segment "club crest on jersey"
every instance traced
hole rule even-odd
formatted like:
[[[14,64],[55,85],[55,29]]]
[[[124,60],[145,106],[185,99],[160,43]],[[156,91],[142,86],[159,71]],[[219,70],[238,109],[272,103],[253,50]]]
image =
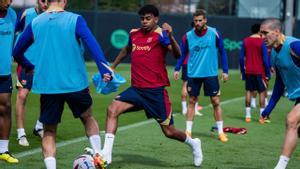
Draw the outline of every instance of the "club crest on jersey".
[[[154,38],[150,37],[147,39],[147,43],[153,42],[152,41],[152,39]]]
[[[22,85],[26,85],[27,84],[27,80],[22,80],[21,83]]]

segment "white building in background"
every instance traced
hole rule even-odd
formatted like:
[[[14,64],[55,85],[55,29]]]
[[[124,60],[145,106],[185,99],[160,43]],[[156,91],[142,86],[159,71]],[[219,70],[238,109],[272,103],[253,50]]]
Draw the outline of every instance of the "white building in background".
[[[36,1],[38,0],[13,0],[12,5],[14,7],[22,8],[25,7],[35,6],[36,5]]]

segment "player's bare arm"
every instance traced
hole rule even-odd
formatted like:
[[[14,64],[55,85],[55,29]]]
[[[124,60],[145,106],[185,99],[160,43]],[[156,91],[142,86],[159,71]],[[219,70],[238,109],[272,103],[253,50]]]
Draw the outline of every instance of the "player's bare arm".
[[[126,57],[132,50],[132,46],[127,45],[126,47],[122,48],[120,52],[114,61],[111,67],[114,71],[115,70],[118,64],[125,58],[126,58]]]
[[[179,58],[181,55],[180,48],[178,44],[173,35],[173,30],[171,26],[167,23],[165,23],[167,22],[163,23],[162,28],[167,31],[167,33],[171,43],[172,44],[168,46],[169,52],[170,50],[173,54],[175,58]]]

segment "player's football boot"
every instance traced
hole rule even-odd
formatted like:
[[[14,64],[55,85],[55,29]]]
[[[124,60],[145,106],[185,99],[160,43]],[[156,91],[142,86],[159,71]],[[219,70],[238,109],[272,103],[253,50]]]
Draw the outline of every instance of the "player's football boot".
[[[17,139],[19,144],[19,145],[24,146],[29,146],[29,143],[26,137],[26,135],[25,135],[21,136],[21,137]]]
[[[251,118],[247,117],[245,118],[245,122],[249,123],[250,121],[251,123]]]
[[[194,138],[196,139],[192,139],[196,142],[196,146],[194,146],[192,152],[193,150],[194,165],[198,167],[199,166],[202,164],[203,158],[201,143],[201,140],[198,138]]]
[[[203,114],[201,112],[197,111],[195,111],[195,115],[198,116],[203,116]]]
[[[265,118],[261,117],[260,116],[259,122],[260,124],[271,123],[270,118],[266,117]]]
[[[226,142],[230,139],[228,139],[226,134],[222,133],[220,134],[219,135],[219,140],[222,142]]]
[[[19,160],[12,155],[7,151],[8,152],[0,153],[0,160],[3,160],[9,163],[13,163],[14,164],[19,162]]]
[[[96,168],[97,169],[106,169],[107,165],[107,163],[102,157],[99,153],[96,153],[93,158],[94,160],[94,164]]]

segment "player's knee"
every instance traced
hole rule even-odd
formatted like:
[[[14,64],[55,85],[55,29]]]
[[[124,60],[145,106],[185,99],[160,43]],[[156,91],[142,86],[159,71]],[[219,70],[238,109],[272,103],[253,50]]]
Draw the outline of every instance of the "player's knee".
[[[92,114],[90,109],[80,115],[80,118],[84,121],[86,121],[92,118],[93,118]]]
[[[189,104],[196,104],[197,100],[196,98],[190,98],[189,100]]]
[[[25,101],[27,98],[27,94],[23,93],[18,93],[18,100],[25,102]]]
[[[164,134],[167,138],[173,138],[173,134],[174,135],[172,131],[170,130],[166,130],[165,129]]]
[[[215,107],[219,107],[220,105],[219,101],[213,100],[212,101],[212,106]]]
[[[118,115],[116,107],[114,105],[110,105],[107,109],[107,116],[110,117],[117,117]]]
[[[164,135],[168,138],[174,138],[174,130],[169,126],[165,126],[164,128],[163,126],[163,131]]]
[[[5,116],[6,114],[6,116],[11,113],[11,104],[8,100],[7,102],[5,102],[1,104],[0,105],[0,114],[1,116]]]
[[[289,114],[286,119],[286,127],[289,129],[297,129],[298,125],[298,123],[297,119],[293,117],[293,116]]]

